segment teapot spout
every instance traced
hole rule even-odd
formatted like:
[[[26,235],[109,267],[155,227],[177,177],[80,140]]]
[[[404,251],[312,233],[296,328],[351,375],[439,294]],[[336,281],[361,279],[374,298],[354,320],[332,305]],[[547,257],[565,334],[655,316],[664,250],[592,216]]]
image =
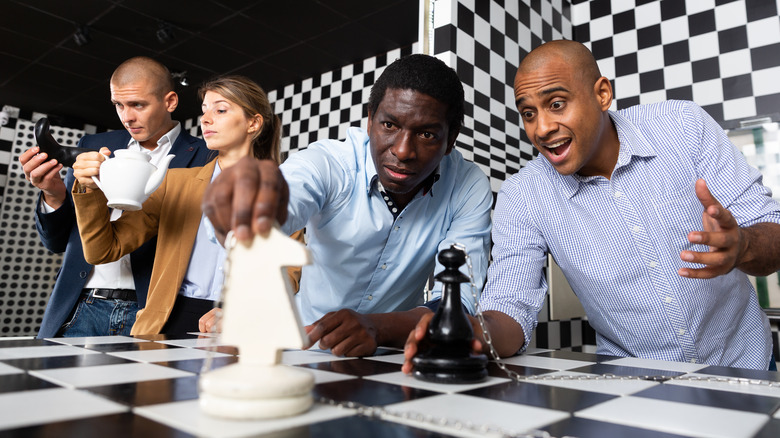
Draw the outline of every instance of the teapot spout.
[[[171,161],[175,156],[170,154],[163,158],[158,167],[155,171],[149,178],[145,187],[145,195],[150,196],[161,184],[163,180],[169,165]]]

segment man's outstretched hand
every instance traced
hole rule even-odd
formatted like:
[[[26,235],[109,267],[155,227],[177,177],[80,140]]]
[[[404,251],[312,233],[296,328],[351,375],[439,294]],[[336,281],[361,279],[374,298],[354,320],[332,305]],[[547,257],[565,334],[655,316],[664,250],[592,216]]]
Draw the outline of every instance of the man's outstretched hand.
[[[213,225],[218,238],[222,243],[228,231],[233,230],[237,238],[242,241],[248,241],[255,234],[267,235],[276,220],[282,225],[286,220],[289,195],[288,187],[277,164],[271,160],[258,160],[253,157],[244,157],[231,167],[224,169],[206,189],[201,208]]]
[[[688,262],[702,264],[706,267],[696,269],[692,268],[682,268],[677,271],[679,275],[692,278],[712,278],[726,274],[739,265],[747,248],[747,244],[742,230],[731,213],[720,204],[711,193],[703,179],[699,179],[695,185],[695,192],[704,209],[702,214],[703,230],[688,232],[688,239],[691,243],[708,245],[710,250],[706,252],[684,251],[680,253],[681,259]]]

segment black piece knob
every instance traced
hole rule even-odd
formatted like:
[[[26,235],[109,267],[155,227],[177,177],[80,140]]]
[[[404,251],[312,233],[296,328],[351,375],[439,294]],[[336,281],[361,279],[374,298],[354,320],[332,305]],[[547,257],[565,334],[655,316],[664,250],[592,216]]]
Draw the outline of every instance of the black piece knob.
[[[413,374],[417,379],[442,383],[464,383],[482,381],[487,375],[487,359],[485,355],[476,355],[471,353],[471,344],[474,336],[471,324],[461,303],[460,284],[469,281],[468,277],[458,270],[466,261],[465,253],[454,246],[441,251],[438,256],[439,262],[444,266],[444,270],[434,277],[443,284],[441,302],[428,328],[425,342],[420,345],[421,351],[413,359],[414,370]]]
[[[41,151],[46,153],[49,159],[55,159],[66,167],[72,167],[78,154],[91,151],[90,149],[74,147],[66,147],[59,144],[52,136],[50,130],[50,125],[48,119],[44,117],[40,119],[36,123],[34,130],[34,135],[37,143]]]

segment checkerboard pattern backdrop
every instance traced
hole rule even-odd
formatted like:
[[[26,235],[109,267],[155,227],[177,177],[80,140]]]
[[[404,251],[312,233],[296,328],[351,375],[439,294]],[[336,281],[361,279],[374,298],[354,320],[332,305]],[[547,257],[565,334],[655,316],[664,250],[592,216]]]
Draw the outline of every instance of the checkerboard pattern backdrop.
[[[740,120],[768,114],[780,119],[780,35],[779,0],[572,0],[434,0],[434,35],[432,53],[456,69],[465,86],[467,105],[465,125],[456,145],[466,158],[476,162],[489,177],[495,193],[503,181],[536,155],[522,129],[513,99],[512,82],[519,60],[542,42],[562,38],[578,40],[592,48],[604,75],[614,79],[617,108],[672,98],[694,99],[728,129]],[[283,158],[320,138],[344,138],[348,126],[367,126],[365,107],[371,85],[387,64],[401,56],[422,51],[417,45],[391,51],[267,93],[283,123]],[[0,190],[6,190],[2,198],[2,221],[23,228],[26,234],[11,244],[4,240],[0,249],[5,260],[18,257],[17,252],[40,247],[31,216],[19,214],[18,210],[34,204],[35,195],[18,171],[18,155],[23,149],[11,151],[18,119],[12,118],[11,123],[0,130]],[[21,302],[8,294],[33,285],[31,281],[13,283],[9,280],[23,275],[24,263],[4,268],[0,281],[0,322],[29,314],[39,322],[54,276],[36,279],[40,288],[38,299]],[[540,314],[541,323],[536,333],[536,346],[555,348],[595,343],[586,320],[548,321],[546,307]],[[0,335],[34,334],[37,322],[23,327],[23,331],[4,332],[0,323]],[[200,135],[197,116],[183,121],[190,134]],[[54,271],[59,265],[59,258],[46,258]],[[77,135],[99,131],[92,125]]]

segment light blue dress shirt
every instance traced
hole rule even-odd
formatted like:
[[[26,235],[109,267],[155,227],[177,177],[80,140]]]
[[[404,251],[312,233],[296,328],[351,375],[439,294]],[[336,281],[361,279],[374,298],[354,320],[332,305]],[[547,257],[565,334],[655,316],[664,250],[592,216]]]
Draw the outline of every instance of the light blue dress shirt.
[[[214,236],[213,226],[204,214],[202,215],[193,249],[190,257],[190,261],[181,286],[179,293],[187,297],[215,301],[220,299],[224,277],[223,264],[226,256],[224,248],[219,244]],[[217,161],[211,182],[222,172]]]
[[[419,192],[395,220],[377,189],[377,174],[371,154],[367,132],[358,128],[349,128],[345,141],[323,140],[312,144],[306,149],[290,156],[280,167],[290,189],[289,218],[282,228],[289,234],[305,227],[308,246],[314,263],[303,267],[300,292],[295,296],[303,322],[308,325],[331,311],[346,308],[362,313],[378,313],[407,310],[423,303],[424,286],[429,275],[442,269],[436,260],[438,252],[456,242],[465,245],[472,262],[477,291],[481,291],[487,267],[490,238],[490,215],[492,196],[488,178],[475,164],[465,160],[456,149],[444,157],[439,166],[440,178],[426,194]],[[475,307],[470,287],[463,285],[461,301],[472,313]],[[435,298],[440,296],[441,285],[437,282],[433,289]]]
[[[620,140],[620,153],[611,178],[559,175],[543,156],[539,156],[501,186],[494,215],[493,260],[480,304],[484,310],[497,310],[508,314],[524,327],[526,346],[537,323],[537,314],[544,302],[547,285],[542,272],[546,253],[551,253],[585,308],[589,322],[597,332],[598,353],[761,369],[767,369],[772,346],[768,321],[757,301],[757,296],[746,275],[739,269],[710,280],[682,278],[676,273],[680,267],[698,267],[679,258],[682,250],[707,251],[707,246],[689,244],[686,233],[702,229],[702,207],[693,190],[697,179],[704,178],[716,199],[732,213],[742,228],[760,222],[780,222],[780,206],[773,200],[758,171],[747,165],[739,151],[730,143],[722,128],[702,109],[691,102],[673,101],[610,112]]]

